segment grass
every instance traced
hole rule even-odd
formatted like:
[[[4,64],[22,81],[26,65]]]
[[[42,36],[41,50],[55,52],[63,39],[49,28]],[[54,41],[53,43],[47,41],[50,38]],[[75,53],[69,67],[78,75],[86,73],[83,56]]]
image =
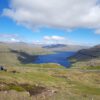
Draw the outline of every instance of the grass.
[[[87,67],[87,69],[94,70],[100,70],[100,66],[94,66],[96,67],[89,66],[91,67]]]
[[[40,68],[61,68],[66,69],[64,67],[54,63],[50,63],[46,64],[20,64],[20,66],[28,67],[27,66],[29,67]]]
[[[100,88],[91,87],[82,85],[77,84],[79,85],[75,88],[79,89],[80,92],[82,92],[89,94],[96,95],[100,95]],[[80,90],[81,90],[82,91],[80,91]]]
[[[83,66],[79,67],[81,66],[78,67],[73,65],[71,68],[73,69],[77,68],[75,69],[79,69],[90,70],[100,70],[100,66]]]
[[[69,68],[75,69],[73,68],[81,69],[94,70],[100,70],[100,65],[96,65],[95,62],[92,66],[91,62],[92,63],[94,62],[90,61],[92,62],[88,61],[84,62],[86,61],[79,61],[71,64],[73,65]],[[100,61],[99,59],[97,63]]]
[[[19,91],[21,95],[24,91],[25,93],[27,92],[31,93],[32,92],[38,94],[38,98],[40,94],[43,94],[42,92],[46,89],[47,90],[57,90],[57,93],[53,94],[50,98],[49,95],[52,92],[47,92],[47,94],[44,92],[44,95],[46,95],[47,100],[66,100],[67,97],[67,100],[72,100],[76,99],[77,100],[81,100],[78,98],[84,98],[87,100],[92,96],[95,100],[99,100],[98,98],[100,95],[100,84],[99,86],[100,80],[100,73],[92,72],[81,72],[78,70],[69,70],[65,69],[59,70],[51,69],[53,70],[46,69],[45,66],[49,66],[46,68],[50,68],[51,65],[47,64],[45,65],[44,63],[44,69],[39,68],[40,65],[34,65],[37,66],[37,70],[36,67],[32,67],[32,65],[27,67],[8,67],[8,68],[7,72],[2,71],[1,73],[0,71],[0,86],[1,90],[5,90],[9,91],[13,90],[18,91],[15,93],[19,95],[18,93]],[[44,90],[40,92],[36,90],[40,89],[43,88]],[[26,99],[28,100],[32,100],[30,96],[26,97],[30,99]],[[33,95],[32,93],[33,97],[35,97],[34,93]],[[36,100],[40,100],[42,99],[38,99]],[[12,72],[15,71],[15,73]],[[86,97],[83,96],[86,95]],[[3,88],[2,86],[3,83]],[[6,100],[8,99],[3,99]],[[39,94],[37,93],[39,92]],[[2,94],[2,91],[1,92]]]

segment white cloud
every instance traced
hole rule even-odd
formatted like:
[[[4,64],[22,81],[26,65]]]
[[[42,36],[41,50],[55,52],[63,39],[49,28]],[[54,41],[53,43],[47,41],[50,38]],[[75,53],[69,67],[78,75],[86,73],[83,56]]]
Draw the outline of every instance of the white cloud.
[[[98,29],[94,32],[97,34],[100,34],[100,29]]]
[[[33,29],[37,27],[50,27],[61,28],[68,29],[81,27],[86,28],[91,28],[95,29],[100,28],[100,7],[99,0],[11,0],[10,8],[8,9],[4,9],[3,14],[3,15],[7,16],[11,18],[18,23],[25,26]]]
[[[9,42],[19,42],[20,40],[19,36],[17,35],[19,34],[7,34],[1,33],[0,36],[0,41]]]
[[[0,38],[18,38],[19,37],[18,34],[10,34],[0,33]]]
[[[44,36],[44,40],[51,40],[58,41],[65,40],[65,38],[60,36]]]
[[[71,40],[62,36],[44,36],[43,39],[43,43],[48,44],[73,44],[75,43]]]
[[[20,40],[13,38],[12,39],[11,37],[10,42],[20,42]]]

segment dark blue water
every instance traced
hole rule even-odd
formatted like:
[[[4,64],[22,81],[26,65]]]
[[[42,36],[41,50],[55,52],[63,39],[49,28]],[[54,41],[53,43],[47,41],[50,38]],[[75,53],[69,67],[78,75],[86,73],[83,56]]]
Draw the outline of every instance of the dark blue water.
[[[70,65],[70,63],[67,58],[75,54],[75,52],[57,52],[56,54],[52,54],[42,55],[38,55],[37,59],[33,62],[36,64],[49,63],[56,63],[66,67],[69,67]]]

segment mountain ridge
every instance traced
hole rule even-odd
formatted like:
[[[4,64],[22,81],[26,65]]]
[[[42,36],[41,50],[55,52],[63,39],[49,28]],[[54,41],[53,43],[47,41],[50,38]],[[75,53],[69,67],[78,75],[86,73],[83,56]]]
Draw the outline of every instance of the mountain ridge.
[[[83,66],[83,67],[87,66],[85,67],[91,67],[100,66],[100,45],[97,45],[88,49],[83,49],[79,51],[73,56],[69,58],[72,63],[73,63],[72,66],[79,67]]]

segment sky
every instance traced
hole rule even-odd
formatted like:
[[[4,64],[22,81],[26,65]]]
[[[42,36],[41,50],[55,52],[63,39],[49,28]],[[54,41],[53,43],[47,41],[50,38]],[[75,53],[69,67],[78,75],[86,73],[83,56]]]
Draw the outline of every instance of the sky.
[[[63,44],[80,45],[95,45],[100,44],[100,1],[98,0],[0,0],[0,41],[7,42],[21,42],[45,44],[50,44],[59,43]]]

